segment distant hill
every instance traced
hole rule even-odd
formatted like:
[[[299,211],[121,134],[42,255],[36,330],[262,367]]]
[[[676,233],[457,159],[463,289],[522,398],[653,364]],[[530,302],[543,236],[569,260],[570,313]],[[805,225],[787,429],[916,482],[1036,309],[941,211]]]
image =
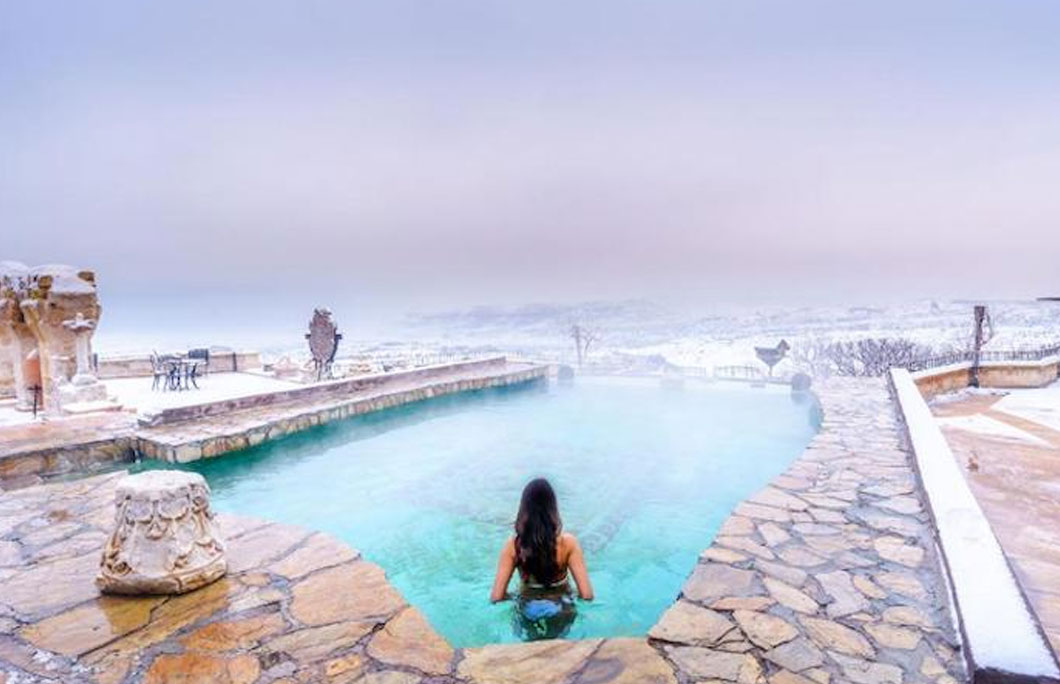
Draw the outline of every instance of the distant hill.
[[[609,344],[647,343],[646,337],[670,338],[675,327],[682,327],[681,316],[659,304],[644,300],[625,300],[621,301],[595,301],[570,304],[534,303],[511,307],[489,306],[477,306],[465,309],[425,314],[410,314],[405,321],[410,328],[434,332],[441,330],[456,334],[494,335],[515,333],[537,337],[565,337],[571,325],[578,324],[605,332]]]

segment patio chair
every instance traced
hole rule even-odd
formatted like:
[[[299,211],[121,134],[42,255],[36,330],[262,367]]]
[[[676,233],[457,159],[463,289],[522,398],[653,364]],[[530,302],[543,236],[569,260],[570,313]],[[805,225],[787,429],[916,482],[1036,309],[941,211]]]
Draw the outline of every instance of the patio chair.
[[[156,388],[161,379],[163,391],[168,390],[177,390],[181,389],[181,366],[179,362],[180,357],[172,354],[160,355],[154,351],[151,358],[152,362],[154,380],[152,389]]]
[[[197,382],[199,371],[206,365],[202,362],[188,362],[188,360],[195,358],[189,356],[182,365],[183,371],[183,375],[184,389],[190,389],[193,385],[195,389],[199,389]]]
[[[157,390],[161,381],[163,390],[167,389],[168,383],[168,371],[157,352],[153,351],[150,356],[153,377],[152,390]]]
[[[208,375],[209,369],[209,365],[210,353],[208,348],[199,348],[189,350],[187,354],[187,358],[192,359],[202,359],[201,367],[196,369],[196,374]]]

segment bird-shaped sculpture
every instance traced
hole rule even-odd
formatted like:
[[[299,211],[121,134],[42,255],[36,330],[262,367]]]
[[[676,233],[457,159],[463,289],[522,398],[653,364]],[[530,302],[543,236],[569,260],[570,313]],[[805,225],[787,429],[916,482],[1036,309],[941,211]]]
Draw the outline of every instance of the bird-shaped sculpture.
[[[769,375],[772,376],[774,366],[782,360],[786,356],[786,352],[790,349],[790,345],[783,338],[776,347],[755,347],[756,356],[769,367]]]

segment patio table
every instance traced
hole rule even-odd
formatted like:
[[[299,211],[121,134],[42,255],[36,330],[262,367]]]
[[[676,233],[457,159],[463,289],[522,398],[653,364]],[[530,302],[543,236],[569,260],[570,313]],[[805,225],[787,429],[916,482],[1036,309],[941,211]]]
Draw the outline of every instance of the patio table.
[[[197,384],[198,370],[204,363],[203,359],[179,357],[170,357],[162,360],[167,370],[166,383],[166,388],[173,390],[188,390],[192,388],[199,389]]]

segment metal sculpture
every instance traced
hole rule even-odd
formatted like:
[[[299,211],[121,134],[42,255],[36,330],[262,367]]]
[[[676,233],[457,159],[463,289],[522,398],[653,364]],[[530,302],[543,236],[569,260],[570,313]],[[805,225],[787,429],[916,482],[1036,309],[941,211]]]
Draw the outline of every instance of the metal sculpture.
[[[313,316],[309,324],[309,332],[305,336],[308,341],[309,347],[318,381],[331,375],[331,368],[342,336],[338,331],[329,309],[319,308],[314,310]]]
[[[786,352],[790,349],[790,345],[783,338],[776,347],[755,347],[756,356],[769,367],[769,374],[772,378],[773,367],[778,363],[786,356]]]

